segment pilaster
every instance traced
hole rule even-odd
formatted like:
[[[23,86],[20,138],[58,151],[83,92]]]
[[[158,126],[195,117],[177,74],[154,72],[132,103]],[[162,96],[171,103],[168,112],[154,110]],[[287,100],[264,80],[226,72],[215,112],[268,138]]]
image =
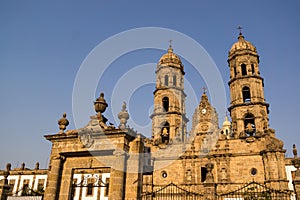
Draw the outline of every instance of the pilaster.
[[[117,150],[114,152],[115,158],[115,162],[114,162],[111,170],[110,181],[109,195],[109,199],[114,199],[123,200],[125,195],[125,177],[126,173],[125,173],[127,157],[127,153],[123,151],[119,150]]]
[[[59,156],[52,157],[50,165],[51,166],[50,170],[48,174],[47,182],[47,186],[45,191],[45,195],[44,199],[47,200],[55,200],[59,199],[59,190],[61,177],[61,173],[63,161],[63,157],[58,155]]]

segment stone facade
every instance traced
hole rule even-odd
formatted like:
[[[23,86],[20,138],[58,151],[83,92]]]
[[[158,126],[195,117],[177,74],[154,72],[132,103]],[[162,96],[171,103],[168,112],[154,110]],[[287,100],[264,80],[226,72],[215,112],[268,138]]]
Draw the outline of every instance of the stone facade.
[[[300,187],[299,168],[299,159],[295,149],[293,159],[286,158],[282,141],[276,138],[274,130],[269,127],[268,120],[269,106],[264,97],[264,83],[259,71],[259,58],[256,48],[240,33],[238,40],[229,51],[228,60],[230,75],[229,85],[231,102],[229,108],[231,123],[227,115],[222,127],[219,127],[218,116],[216,110],[210,102],[205,90],[192,118],[192,129],[187,133],[187,125],[188,121],[185,110],[184,75],[184,67],[179,57],[173,51],[171,44],[166,54],[162,56],[157,65],[156,74],[156,87],[154,93],[154,110],[151,116],[152,122],[152,138],[147,138],[128,127],[126,122],[129,118],[125,102],[118,116],[121,124],[117,127],[105,124],[107,120],[103,114],[107,106],[103,93],[94,103],[96,114],[90,117],[89,123],[83,128],[76,130],[65,130],[69,123],[65,114],[58,122],[60,130],[57,134],[44,136],[52,143],[49,169],[43,170],[38,169],[33,170],[19,169],[1,171],[0,195],[3,200],[9,189],[9,182],[17,172],[22,176],[30,174],[34,176],[45,175],[44,200],[95,199],[139,199],[158,198],[158,192],[167,199],[174,195],[194,195],[202,199],[216,199],[224,194],[237,190],[250,182],[281,192],[281,195],[290,194],[292,182],[293,188],[299,196]],[[294,181],[289,183],[291,170],[285,170],[294,165]],[[34,190],[37,184],[27,182]],[[21,195],[16,192],[10,195]]]

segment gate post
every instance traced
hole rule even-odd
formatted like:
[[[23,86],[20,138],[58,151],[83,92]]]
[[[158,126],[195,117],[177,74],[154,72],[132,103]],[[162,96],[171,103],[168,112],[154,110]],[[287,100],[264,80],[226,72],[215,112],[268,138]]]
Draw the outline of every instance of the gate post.
[[[216,191],[216,184],[214,182],[213,173],[212,175],[212,170],[214,166],[212,163],[207,163],[206,166],[208,173],[207,171],[206,182],[204,184],[205,191],[204,194],[204,199],[207,200],[216,200],[216,195],[215,197]]]

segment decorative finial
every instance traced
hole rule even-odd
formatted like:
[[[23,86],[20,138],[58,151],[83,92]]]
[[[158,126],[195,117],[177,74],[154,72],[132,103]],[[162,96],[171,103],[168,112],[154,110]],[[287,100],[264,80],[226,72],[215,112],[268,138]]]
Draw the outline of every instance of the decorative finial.
[[[35,167],[36,170],[38,170],[40,165],[39,162],[36,162]]]
[[[59,130],[60,128],[60,133],[64,133],[64,131],[69,124],[69,122],[66,117],[66,113],[63,113],[63,117],[62,118],[58,120]]]
[[[120,123],[119,128],[122,129],[126,129],[127,120],[129,119],[129,115],[126,109],[126,102],[123,102],[122,109],[120,113],[119,112],[118,117],[120,121]]]
[[[7,163],[6,167],[6,171],[11,171],[11,163]]]
[[[99,99],[98,97],[94,103],[94,106],[95,110],[97,113],[97,117],[99,121],[99,125],[103,128],[106,129],[109,127],[106,124],[107,120],[102,114],[102,112],[103,114],[108,106],[108,104],[107,104],[105,99],[104,98],[104,93],[101,93]]]
[[[24,170],[25,169],[25,165],[24,161],[21,165],[21,169]]]
[[[169,43],[168,53],[169,52],[173,52],[172,44],[172,40],[170,38]]]
[[[95,109],[95,111],[98,113],[104,113],[107,107],[108,107],[108,103],[107,105],[105,98],[104,100],[104,93],[101,93],[99,99],[98,97],[94,103]]]
[[[295,144],[293,144],[293,152],[294,158],[297,158],[297,149]]]

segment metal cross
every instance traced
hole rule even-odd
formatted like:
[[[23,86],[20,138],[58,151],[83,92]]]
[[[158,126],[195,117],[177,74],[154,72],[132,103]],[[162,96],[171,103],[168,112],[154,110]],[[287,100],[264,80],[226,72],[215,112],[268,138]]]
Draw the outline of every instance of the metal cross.
[[[169,43],[170,43],[169,45],[171,48],[172,44],[172,40],[170,38]]]
[[[237,28],[239,31],[241,35],[242,33],[242,31],[243,27],[239,26]]]
[[[202,87],[203,93],[206,94],[207,88],[206,87]]]

